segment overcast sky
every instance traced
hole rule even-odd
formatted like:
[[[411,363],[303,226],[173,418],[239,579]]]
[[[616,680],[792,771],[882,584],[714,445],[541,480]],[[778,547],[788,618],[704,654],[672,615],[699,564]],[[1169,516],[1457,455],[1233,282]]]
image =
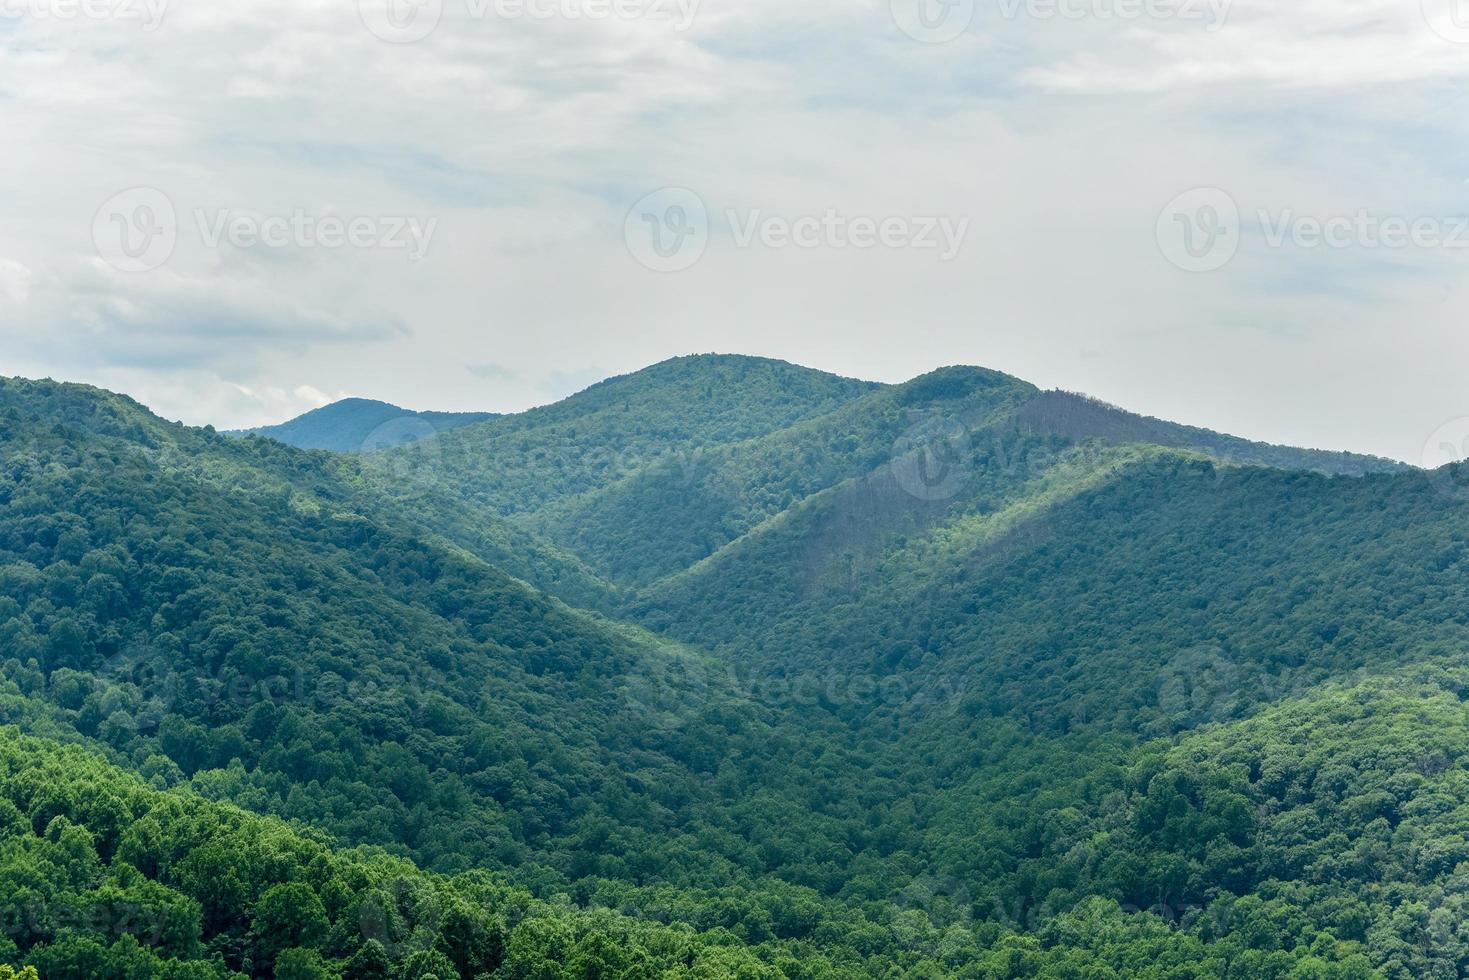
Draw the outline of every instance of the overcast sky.
[[[1270,441],[1359,450],[1418,462],[1442,425],[1469,416],[1469,111],[1469,0],[925,0],[416,0],[0,0],[0,373],[87,381],[129,393],[168,417],[228,427],[274,422],[348,394],[441,410],[518,410],[679,353],[722,351],[770,355],[863,378],[897,382],[948,363],[980,364],[1154,414]]]

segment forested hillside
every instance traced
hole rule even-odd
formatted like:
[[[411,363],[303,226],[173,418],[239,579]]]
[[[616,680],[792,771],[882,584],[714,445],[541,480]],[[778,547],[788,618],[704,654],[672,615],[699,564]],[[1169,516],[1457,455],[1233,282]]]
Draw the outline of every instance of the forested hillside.
[[[757,358],[706,357],[673,360],[522,415],[489,418],[398,448],[340,455],[167,424],[124,396],[53,382],[0,381],[0,725],[0,910],[0,962],[54,976],[449,977],[1450,977],[1469,974],[1462,885],[1469,880],[1468,531],[1452,471],[1428,475],[1382,460],[1261,445],[1139,416],[979,368],[946,368],[902,385],[874,385]]]

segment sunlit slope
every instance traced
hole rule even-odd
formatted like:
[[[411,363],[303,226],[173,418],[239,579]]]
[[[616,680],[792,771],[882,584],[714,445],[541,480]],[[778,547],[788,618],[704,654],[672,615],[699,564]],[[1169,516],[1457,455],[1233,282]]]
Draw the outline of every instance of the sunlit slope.
[[[340,480],[331,459],[260,440],[240,442],[163,423],[129,402],[89,388],[6,381],[0,397],[0,664],[31,707],[13,709],[18,721],[46,706],[48,723],[97,741],[166,785],[190,780],[203,791],[325,827],[347,839],[386,845],[442,868],[545,863],[551,875],[572,873],[577,820],[608,807],[625,814],[629,834],[658,834],[680,821],[676,811],[701,795],[701,779],[685,749],[648,734],[645,716],[656,696],[678,697],[678,675],[661,670],[671,652],[657,639],[574,611],[491,566],[416,535]],[[724,692],[701,683],[699,701],[717,715]],[[747,738],[718,717],[709,723],[721,739]],[[764,735],[757,743],[779,752],[782,740]],[[759,726],[762,714],[746,712],[741,727]]]

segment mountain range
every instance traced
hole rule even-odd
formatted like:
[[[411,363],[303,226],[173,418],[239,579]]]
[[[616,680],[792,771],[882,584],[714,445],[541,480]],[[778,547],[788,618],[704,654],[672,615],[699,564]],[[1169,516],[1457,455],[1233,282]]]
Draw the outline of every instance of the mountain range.
[[[1468,537],[1460,466],[1429,473],[1376,457],[1266,445],[1151,418],[977,367],[947,367],[899,385],[874,384],[761,358],[708,355],[674,359],[519,415],[441,416],[351,399],[266,430],[226,435],[166,422],[123,395],[47,381],[0,381],[0,753],[0,963],[37,966],[41,976],[316,977],[1451,977],[1469,973]]]

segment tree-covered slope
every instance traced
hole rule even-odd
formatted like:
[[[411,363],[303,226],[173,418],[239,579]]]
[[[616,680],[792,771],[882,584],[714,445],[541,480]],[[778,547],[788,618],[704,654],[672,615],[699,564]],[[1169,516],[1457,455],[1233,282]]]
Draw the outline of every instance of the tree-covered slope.
[[[627,376],[608,379],[558,403],[515,415],[500,417],[441,436],[431,451],[435,476],[444,484],[456,488],[466,504],[498,515],[534,510],[556,500],[604,487],[644,468],[659,465],[693,466],[710,447],[746,440],[831,412],[878,386],[764,358],[704,355],[672,359]]]
[[[1396,978],[1455,977],[1469,973],[1464,878],[1469,872],[1469,728],[1465,725],[1469,678],[1461,651],[1415,651],[1412,662],[1385,675],[1332,682],[1282,700],[1248,720],[1204,727],[1175,741],[1156,740],[1112,757],[1093,746],[1094,760],[1039,788],[1018,764],[974,771],[942,796],[928,817],[943,830],[934,857],[979,915],[1057,937],[1056,916],[1100,899],[1165,918],[1176,933],[1205,941],[1212,968],[1178,976],[1298,977],[1379,975]],[[1019,757],[1044,764],[1048,743],[1018,744]]]
[[[556,501],[523,521],[612,581],[637,589],[624,608],[646,626],[763,671],[807,672],[847,669],[883,676],[916,673],[929,686],[966,678],[971,709],[999,715],[1025,710],[1057,729],[1099,721],[1150,731],[1158,677],[1208,648],[1242,671],[1315,679],[1393,658],[1394,646],[1463,624],[1458,506],[1440,482],[1390,461],[1265,446],[1120,412],[1085,399],[1045,392],[995,372],[954,368],[868,394],[837,411],[761,437],[710,450],[692,470],[653,466],[602,489]],[[1240,695],[1241,705],[1268,698],[1272,680]],[[1413,577],[1401,595],[1390,584],[1393,575]],[[1412,615],[1385,615],[1382,609],[1406,602]]]
[[[123,397],[73,385],[0,382],[0,720],[40,738],[0,738],[0,879],[34,908],[69,910],[43,929],[5,930],[0,961],[54,975],[149,975],[450,976],[1314,977],[1455,976],[1461,971],[1458,828],[1469,745],[1459,745],[1468,545],[1455,471],[1429,475],[1370,460],[1264,447],[1132,416],[979,369],[948,368],[900,386],[874,386],[751,358],[686,358],[522,416],[496,418],[388,452],[339,455],[167,424]],[[348,893],[407,878],[502,937],[501,960],[470,965],[458,941],[411,917],[366,973],[347,968],[366,943],[335,940],[359,913],[323,868],[343,868]],[[74,917],[116,890],[171,910],[182,945],[166,946]],[[165,856],[171,841],[217,840],[206,877],[182,875],[185,854],[134,863],[117,842],[140,826]],[[305,884],[324,911],[322,941],[275,949],[259,917],[317,907],[296,884]],[[516,928],[506,900],[556,920],[510,964]],[[605,969],[575,951],[596,944]]]
[[[1094,766],[1049,799],[1016,791],[1000,813],[978,804],[999,773],[983,772],[945,801],[954,808],[940,852],[952,874],[918,879],[894,894],[883,923],[853,917],[805,940],[752,935],[748,928],[699,930],[665,923],[659,909],[547,904],[482,871],[435,877],[375,851],[336,851],[319,838],[183,791],[155,789],[84,752],[7,731],[0,743],[0,885],[6,897],[0,961],[34,964],[49,978],[133,977],[616,977],[1239,977],[1408,978],[1461,975],[1469,965],[1461,882],[1469,857],[1464,815],[1469,764],[1464,669],[1425,664],[1390,677],[1322,688],[1252,719],[1137,748],[1115,767]],[[1003,874],[983,873],[974,862],[1008,828],[1023,852]]]
[[[885,955],[863,957],[839,948],[836,962],[811,944],[748,940],[728,930],[699,931],[605,909],[585,910],[544,902],[482,871],[447,877],[425,874],[407,862],[372,850],[336,851],[315,835],[180,791],[160,791],[86,753],[0,728],[0,962],[27,963],[48,980],[261,978],[381,980],[388,978],[593,979],[597,978],[863,976],[867,959],[876,967],[923,958],[890,942]]]
[[[697,807],[712,807],[726,765],[736,787],[746,787],[780,754],[803,755],[794,732],[772,727],[771,712],[703,683],[678,739],[647,721],[661,697],[681,699],[678,677],[664,662],[690,656],[640,633],[572,611],[491,567],[352,508],[359,499],[335,482],[330,460],[259,440],[239,442],[162,423],[127,402],[80,388],[8,381],[0,390],[0,455],[0,667],[16,689],[0,717],[92,739],[163,786],[190,781],[203,792],[323,827],[347,840],[383,844],[438,868],[519,867],[529,880],[568,881],[607,867],[615,878],[718,881],[766,873],[738,841],[694,845]],[[618,830],[635,867],[610,852],[601,825]],[[797,781],[784,773],[765,785],[778,793]]]
[[[970,712],[1024,716],[1033,725],[1059,730],[1098,723],[1163,734],[1181,719],[1155,709],[1170,671],[1227,670],[1238,710],[1269,699],[1284,686],[1309,683],[1365,665],[1390,663],[1410,644],[1428,639],[1463,640],[1469,620],[1469,556],[1460,506],[1422,473],[1349,479],[1254,468],[1228,468],[1166,450],[1096,451],[1017,486],[1015,503],[993,495],[992,503],[864,557],[828,549],[816,565],[802,560],[822,521],[800,513],[762,535],[761,548],[747,560],[739,549],[651,593],[639,611],[648,625],[730,657],[813,671],[838,663],[849,668],[965,677]]]
[[[103,751],[160,789],[177,787],[322,829],[342,842],[377,845],[439,871],[498,868],[541,894],[565,893],[584,903],[653,909],[661,920],[736,931],[745,938],[817,942],[846,951],[884,943],[892,908],[857,908],[839,894],[904,813],[889,810],[908,785],[902,774],[856,779],[870,764],[833,717],[797,720],[791,706],[749,690],[699,657],[636,630],[570,610],[478,560],[445,548],[389,520],[391,509],[341,480],[342,461],[264,440],[235,440],[164,423],[124,399],[80,387],[12,381],[0,386],[0,721]],[[850,949],[843,933],[872,933]]]
[[[1015,428],[1013,417],[1002,414],[990,426],[964,430],[963,440],[945,440],[949,420],[942,419],[932,428],[938,444],[919,442],[912,450],[903,445],[878,467],[803,499],[761,523],[710,556],[647,587],[631,607],[637,615],[669,629],[682,611],[707,608],[694,627],[715,647],[722,643],[716,631],[731,608],[744,618],[740,642],[759,641],[776,618],[832,615],[871,596],[877,602],[906,602],[944,556],[962,554],[972,560],[1012,552],[1044,531],[1047,516],[1068,499],[1113,477],[1121,467],[1168,453],[1155,447],[1114,446],[1099,442],[1077,445],[1058,438],[1027,435]]]
[[[1002,467],[1015,479],[1031,446],[1147,444],[1207,455],[1222,461],[1348,475],[1405,470],[1402,465],[1374,458],[1270,446],[1124,412],[1080,396],[1039,390],[1015,378],[978,368],[948,367],[899,386],[876,386],[756,358],[707,355],[682,358],[606,382],[556,405],[470,427],[440,438],[385,454],[377,487],[390,494],[413,488],[409,510],[427,511],[434,526],[459,525],[453,539],[483,555],[469,528],[503,516],[531,539],[583,563],[579,595],[568,595],[549,577],[531,579],[559,595],[609,611],[614,591],[642,588],[686,570],[807,501],[844,484],[883,482],[890,473],[907,495],[879,505],[901,533],[942,520],[955,496],[979,492],[967,479],[985,468]],[[956,454],[965,457],[959,474],[945,470]]]
[[[1463,671],[1427,666],[1391,678],[1326,689],[1244,722],[1138,748],[1119,766],[1093,769],[1069,785],[1064,807],[1018,797],[999,815],[978,806],[981,784],[953,794],[947,877],[922,877],[893,895],[884,923],[854,918],[804,940],[666,925],[657,909],[546,904],[481,871],[439,878],[372,851],[342,852],[286,826],[178,791],[161,791],[84,753],[9,732],[0,744],[0,879],[8,900],[0,960],[35,964],[45,977],[163,976],[595,978],[602,977],[1241,977],[1406,978],[1459,975],[1469,964],[1469,946],[1462,940],[1465,782],[1469,766]],[[1025,851],[1007,874],[980,874],[973,864],[1009,818]]]
[[[552,503],[523,523],[585,560],[608,579],[627,585],[644,585],[687,568],[812,495],[886,465],[915,429],[936,416],[970,428],[984,428],[1007,416],[1035,392],[1030,386],[997,372],[961,368],[941,370],[902,386],[880,389],[840,409],[762,437],[709,448],[696,459],[647,467],[609,487]],[[923,509],[923,497],[910,497],[910,509]]]
[[[1376,472],[1407,472],[1412,468],[1390,460],[1345,452],[1331,452],[1259,443],[1205,429],[1138,415],[1089,397],[1069,392],[1052,391],[1041,394],[1025,406],[1018,419],[1025,430],[1074,440],[1103,439],[1112,443],[1139,443],[1201,452],[1224,462],[1317,472],[1326,475],[1358,476]]]
[[[667,469],[689,477],[702,466],[702,458],[722,445],[745,441],[833,411],[882,387],[763,358],[702,355],[669,360],[631,375],[609,379],[563,401],[516,415],[502,416],[449,433],[366,454],[340,465],[353,467],[359,485],[392,502],[400,519],[489,561],[544,590],[578,606],[612,613],[625,584],[609,580],[590,558],[546,537],[535,512],[563,500],[591,494],[646,471]]]

